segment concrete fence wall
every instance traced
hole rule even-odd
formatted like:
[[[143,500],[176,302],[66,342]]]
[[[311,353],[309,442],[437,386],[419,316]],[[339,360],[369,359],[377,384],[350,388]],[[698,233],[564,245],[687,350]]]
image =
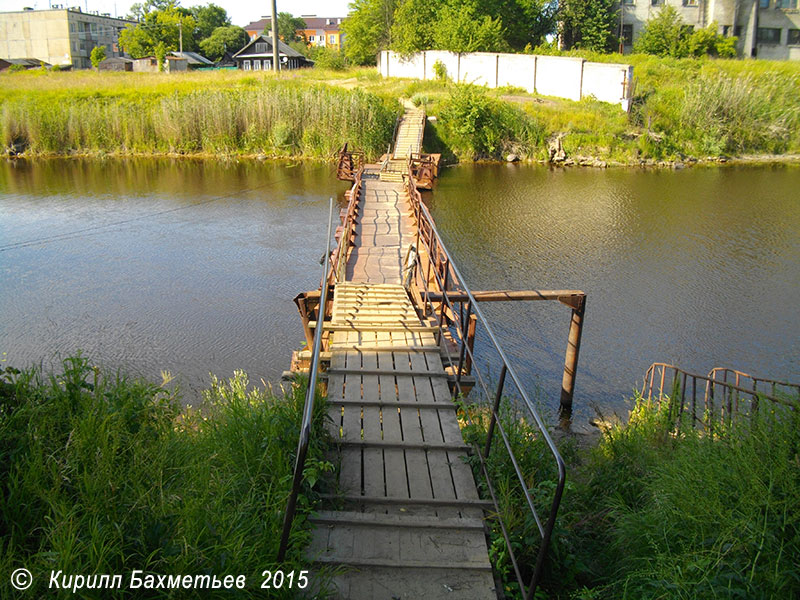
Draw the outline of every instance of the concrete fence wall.
[[[622,64],[593,63],[581,58],[495,53],[477,53],[459,54],[442,51],[426,51],[404,58],[391,51],[381,51],[378,57],[378,69],[382,76],[414,78],[426,80],[435,78],[434,64],[438,61],[444,65],[448,77],[454,81],[486,86],[492,88],[506,86],[520,87],[531,93],[560,97],[577,101],[588,96],[593,96],[599,100],[620,105],[626,112],[629,107],[633,66]]]

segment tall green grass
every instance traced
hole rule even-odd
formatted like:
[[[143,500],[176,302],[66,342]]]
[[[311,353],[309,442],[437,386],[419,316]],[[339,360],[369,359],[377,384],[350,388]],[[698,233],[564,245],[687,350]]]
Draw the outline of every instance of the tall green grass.
[[[731,598],[800,598],[800,415],[796,410],[769,407],[765,401],[755,419],[715,433],[713,438],[683,423],[679,433],[668,403],[656,404],[637,397],[628,422],[607,430],[596,447],[580,449],[567,437],[559,444],[568,466],[568,481],[548,557],[540,598],[708,599]],[[530,576],[539,542],[537,526],[523,508],[523,496],[502,447],[496,443],[488,463],[515,552]],[[508,407],[501,418],[535,503],[543,511],[551,495],[555,475],[543,441],[519,414]],[[520,597],[498,525],[492,525],[491,559],[503,578],[507,596]],[[473,424],[464,426],[465,436],[482,446],[486,433],[486,410],[467,406]]]
[[[365,151],[371,157],[379,156],[389,144],[399,104],[359,90],[345,90],[325,85],[279,80],[254,81],[243,86],[244,79],[235,88],[183,90],[165,94],[159,89],[136,94],[129,91],[85,95],[74,90],[42,92],[23,95],[15,94],[0,105],[0,144],[21,143],[34,153],[103,152],[143,153],[166,152],[189,153],[239,153],[329,158],[346,142]]]
[[[247,575],[248,586],[235,597],[262,597],[260,572],[274,567],[298,437],[305,388],[296,384],[287,395],[253,389],[240,371],[229,381],[214,379],[201,408],[182,410],[174,394],[163,387],[101,372],[80,355],[64,361],[62,375],[45,375],[38,369],[0,371],[0,571],[6,575],[23,566],[34,574],[34,584],[24,597],[45,597],[50,570],[73,574],[122,574],[125,582],[134,568],[161,574]],[[300,504],[300,517],[294,529],[292,553],[283,570],[310,568],[300,555],[308,534],[303,524],[315,492],[306,486]],[[321,471],[331,468],[322,460],[325,437],[323,427],[324,407],[320,401],[307,469]],[[89,597],[130,597],[127,591],[84,592]],[[157,590],[147,597],[170,597],[169,591]],[[233,592],[222,590],[219,595],[230,598]]]

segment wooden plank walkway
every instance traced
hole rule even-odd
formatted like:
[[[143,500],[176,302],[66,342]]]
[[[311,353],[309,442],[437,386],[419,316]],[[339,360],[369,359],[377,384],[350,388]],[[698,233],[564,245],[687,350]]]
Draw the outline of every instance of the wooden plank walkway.
[[[417,234],[407,194],[401,184],[379,181],[379,165],[367,165],[361,191],[355,245],[348,260],[346,281],[335,286],[331,321],[323,326],[331,332],[328,384],[330,431],[338,443],[340,497],[331,499],[328,508],[310,519],[316,525],[307,557],[317,563],[345,566],[345,572],[334,579],[337,597],[368,600],[417,598],[478,600],[496,598],[482,519],[487,503],[480,500],[470,468],[465,462],[466,451],[432,324],[423,322],[401,282],[404,255]]]

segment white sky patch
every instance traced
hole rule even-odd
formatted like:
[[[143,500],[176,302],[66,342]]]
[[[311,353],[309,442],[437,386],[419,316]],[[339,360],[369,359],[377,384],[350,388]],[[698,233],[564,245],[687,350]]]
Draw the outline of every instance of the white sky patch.
[[[61,5],[67,7],[79,7],[85,12],[96,11],[102,13],[108,13],[112,16],[122,17],[126,16],[134,0],[0,0],[0,12],[23,10],[24,6],[39,10],[48,9],[53,5]],[[343,17],[347,15],[349,0],[277,0],[278,12],[289,12],[296,16],[305,15],[315,15],[319,17]],[[216,4],[225,8],[233,24],[242,26],[271,14],[271,0],[265,0],[255,3],[250,0],[211,0]],[[185,7],[208,4],[209,0],[181,0],[180,4]]]

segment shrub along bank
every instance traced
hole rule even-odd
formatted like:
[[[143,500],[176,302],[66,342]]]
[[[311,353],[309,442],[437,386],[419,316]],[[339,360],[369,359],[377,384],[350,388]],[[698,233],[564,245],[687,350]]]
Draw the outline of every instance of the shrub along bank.
[[[8,576],[17,568],[27,568],[34,576],[32,588],[13,597],[39,598],[60,595],[47,587],[51,570],[65,575],[122,574],[124,585],[115,590],[80,590],[80,598],[132,597],[127,588],[133,569],[165,575],[246,575],[247,587],[243,590],[139,590],[135,597],[263,597],[261,571],[280,567],[286,573],[310,568],[299,554],[309,532],[302,526],[315,492],[306,486],[299,502],[299,516],[293,532],[293,553],[283,566],[275,563],[297,444],[305,389],[298,384],[286,395],[251,389],[245,374],[238,372],[230,381],[213,380],[200,409],[181,409],[174,393],[153,384],[102,372],[79,355],[64,361],[62,375],[44,375],[38,368],[21,372],[8,368],[0,370],[0,571]],[[331,467],[321,459],[326,438],[323,429],[324,403],[320,401],[307,466],[308,478]],[[270,597],[295,597],[296,589],[270,590]]]

